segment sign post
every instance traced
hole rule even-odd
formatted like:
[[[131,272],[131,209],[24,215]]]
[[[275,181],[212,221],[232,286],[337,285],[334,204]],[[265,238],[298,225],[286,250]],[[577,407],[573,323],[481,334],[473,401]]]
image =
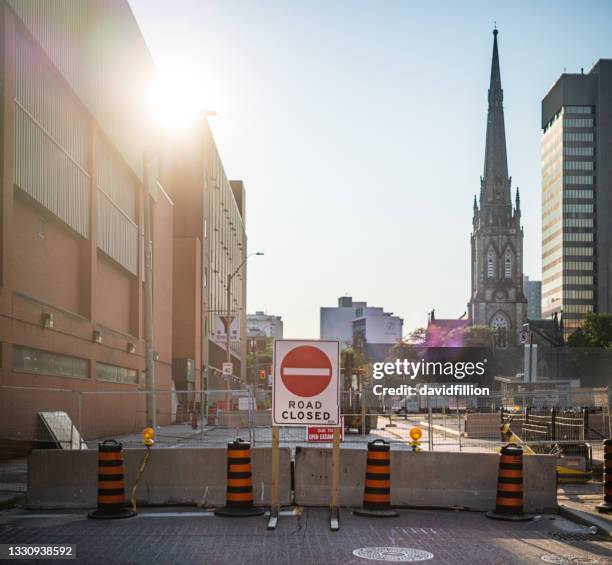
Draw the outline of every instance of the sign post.
[[[341,423],[340,410],[340,347],[338,341],[322,340],[274,340],[274,366],[272,388],[273,393],[272,412],[273,437],[272,446],[272,503],[269,530],[276,527],[278,512],[278,472],[279,454],[278,427],[302,427],[306,426],[333,427],[332,482],[330,512],[330,528],[335,531],[339,529],[339,495],[340,427]]]
[[[278,488],[279,472],[279,436],[280,428],[277,426],[272,426],[272,458],[271,463],[272,467],[271,472],[271,501],[270,516],[267,528],[270,529],[275,529],[277,525],[279,512]]]
[[[338,531],[339,527],[339,505],[340,483],[340,428],[336,427],[333,433],[332,466],[331,489],[330,520],[330,529],[333,531]]]

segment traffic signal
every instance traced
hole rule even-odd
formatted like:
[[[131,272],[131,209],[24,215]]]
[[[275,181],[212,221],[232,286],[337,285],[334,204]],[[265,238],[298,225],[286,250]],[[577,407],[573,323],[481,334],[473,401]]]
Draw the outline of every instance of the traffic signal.
[[[261,368],[259,370],[259,379],[261,380],[265,380],[266,378],[266,374],[265,369]]]

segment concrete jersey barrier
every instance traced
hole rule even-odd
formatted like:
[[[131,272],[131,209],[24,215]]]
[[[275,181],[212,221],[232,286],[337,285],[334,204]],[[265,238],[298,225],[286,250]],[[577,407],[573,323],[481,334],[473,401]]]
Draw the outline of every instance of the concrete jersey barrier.
[[[457,506],[477,510],[489,510],[495,507],[499,455],[493,453],[413,452],[391,450],[391,502],[392,506],[446,507]],[[304,506],[324,506],[329,505],[332,449],[312,447],[297,447],[295,462],[295,503]],[[524,504],[526,512],[542,512],[556,509],[556,457],[547,455],[524,456]],[[362,449],[340,449],[340,502],[342,506],[360,506],[362,501],[366,466],[366,451]]]
[[[205,506],[222,506],[225,502],[227,450],[221,447],[194,449],[152,449],[150,460],[138,486],[137,501],[139,505],[156,504],[195,504]],[[52,450],[33,450],[28,459],[28,506],[35,508],[92,508],[96,506],[97,483],[97,450],[70,451]],[[271,486],[271,447],[252,448],[253,493],[255,505],[269,505]],[[279,495],[280,504],[287,505],[291,503],[290,463],[290,448],[280,448]],[[128,499],[137,472],[145,453],[145,449],[125,449],[124,456],[126,495]]]
[[[395,506],[440,507],[460,506],[475,510],[491,510],[495,505],[499,456],[494,453],[412,452],[391,450],[391,504]],[[194,504],[204,506],[222,506],[225,502],[226,474],[226,448],[153,449],[149,463],[139,485],[137,500],[139,505],[154,504]],[[34,450],[29,457],[28,478],[28,506],[38,508],[92,508],[96,506],[97,451]],[[280,449],[279,496],[281,505],[328,506],[330,502],[331,448],[297,447],[295,461],[295,501],[291,500],[290,449]],[[553,455],[524,456],[524,504],[526,512],[542,512],[556,509],[556,459]],[[366,463],[366,449],[340,449],[340,505],[359,507],[362,502]],[[270,505],[271,461],[271,447],[252,448],[254,504]],[[144,449],[124,449],[126,492],[128,497],[139,466],[145,453]]]

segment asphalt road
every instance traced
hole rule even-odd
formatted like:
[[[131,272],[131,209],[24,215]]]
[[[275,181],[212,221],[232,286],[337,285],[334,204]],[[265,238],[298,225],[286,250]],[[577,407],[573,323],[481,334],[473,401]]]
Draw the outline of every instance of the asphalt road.
[[[558,516],[543,516],[535,521],[515,523],[489,520],[482,513],[420,510],[401,510],[398,518],[374,519],[355,516],[342,509],[340,531],[329,531],[328,510],[317,508],[281,516],[277,530],[267,531],[267,517],[233,519],[214,517],[211,513],[180,509],[146,510],[133,518],[109,521],[89,520],[82,514],[48,514],[20,511],[0,512],[0,544],[49,543],[76,543],[76,563],[107,564],[195,564],[268,565],[283,564],[300,565],[358,564],[412,561],[416,558],[428,558],[426,562],[453,565],[550,563],[567,564],[612,563],[612,544],[604,538]],[[395,548],[381,551],[374,548]]]

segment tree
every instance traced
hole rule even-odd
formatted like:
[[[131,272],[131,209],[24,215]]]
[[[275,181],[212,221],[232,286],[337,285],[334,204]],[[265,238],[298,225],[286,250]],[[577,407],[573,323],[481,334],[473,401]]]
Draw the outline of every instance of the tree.
[[[462,328],[463,332],[462,336],[463,338],[462,347],[491,347],[493,343],[494,331],[491,327],[484,325],[475,325],[473,326],[469,326]]]
[[[441,347],[447,347],[451,346],[458,347],[492,347],[494,340],[494,331],[491,327],[484,325],[476,325],[472,326],[463,326],[452,329],[447,333],[441,336]]]
[[[585,317],[582,327],[573,332],[568,339],[568,346],[575,347],[597,347],[608,348],[612,347],[612,314],[608,313],[601,313],[589,312]]]
[[[420,327],[415,329],[409,333],[406,341],[410,344],[424,344],[426,340],[426,328]]]
[[[393,362],[397,359],[404,360],[402,359],[414,360],[418,359],[420,355],[419,347],[413,343],[402,340],[398,340],[398,342],[392,346],[389,350],[386,360]]]

